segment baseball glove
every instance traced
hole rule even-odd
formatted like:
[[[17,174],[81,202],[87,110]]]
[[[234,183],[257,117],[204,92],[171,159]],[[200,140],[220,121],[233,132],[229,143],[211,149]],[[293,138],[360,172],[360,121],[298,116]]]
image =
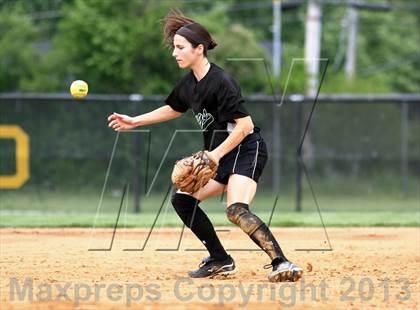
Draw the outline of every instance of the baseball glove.
[[[218,166],[215,161],[211,158],[211,154],[207,151],[200,151],[191,155],[180,160],[176,161],[171,177],[173,184],[180,190],[191,194],[195,192],[202,187],[208,183],[208,181],[214,177]]]

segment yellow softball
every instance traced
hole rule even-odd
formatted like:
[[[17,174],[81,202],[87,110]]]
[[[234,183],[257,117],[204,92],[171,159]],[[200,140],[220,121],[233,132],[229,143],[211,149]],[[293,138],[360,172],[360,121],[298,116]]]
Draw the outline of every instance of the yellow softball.
[[[77,81],[73,81],[70,87],[70,91],[72,96],[76,98],[82,98],[86,96],[88,92],[88,85],[85,81],[81,80],[75,80]]]

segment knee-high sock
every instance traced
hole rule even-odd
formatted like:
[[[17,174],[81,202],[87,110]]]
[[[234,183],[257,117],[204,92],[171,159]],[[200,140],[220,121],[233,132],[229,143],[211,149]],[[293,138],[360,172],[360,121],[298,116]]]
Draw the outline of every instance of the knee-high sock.
[[[213,225],[207,216],[198,205],[201,202],[188,194],[175,193],[172,197],[171,201],[174,208],[178,215],[186,226],[190,228],[193,233],[201,240],[212,257],[213,257],[217,260],[222,260],[227,259],[228,255],[220,242]]]
[[[280,263],[287,260],[287,259],[282,251],[280,246],[271,232],[264,222],[258,217],[250,211],[248,205],[244,203],[234,203],[227,208],[227,215],[229,220],[233,223],[239,226],[244,232],[248,234],[253,241],[262,249],[267,253],[274,263]]]

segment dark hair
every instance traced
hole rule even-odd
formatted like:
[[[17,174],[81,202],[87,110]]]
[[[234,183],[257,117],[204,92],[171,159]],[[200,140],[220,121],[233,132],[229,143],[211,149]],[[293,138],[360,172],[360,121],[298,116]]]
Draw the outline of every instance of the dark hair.
[[[164,25],[164,39],[168,45],[173,45],[173,39],[178,30],[181,30],[181,28],[188,28],[184,32],[188,31],[192,31],[192,36],[187,36],[183,35],[192,45],[195,49],[201,43],[204,47],[204,55],[207,56],[207,51],[215,48],[217,44],[211,36],[207,29],[205,27],[191,19],[183,15],[182,12],[176,9],[172,9],[166,16],[163,21]]]

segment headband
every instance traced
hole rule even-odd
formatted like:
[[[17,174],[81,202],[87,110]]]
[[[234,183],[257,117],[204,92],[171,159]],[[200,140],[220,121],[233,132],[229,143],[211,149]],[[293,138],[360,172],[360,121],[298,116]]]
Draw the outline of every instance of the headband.
[[[203,44],[206,49],[208,48],[209,44],[206,40],[190,29],[183,26],[176,31],[176,34],[180,35],[184,37],[190,41],[193,41],[199,44]]]

